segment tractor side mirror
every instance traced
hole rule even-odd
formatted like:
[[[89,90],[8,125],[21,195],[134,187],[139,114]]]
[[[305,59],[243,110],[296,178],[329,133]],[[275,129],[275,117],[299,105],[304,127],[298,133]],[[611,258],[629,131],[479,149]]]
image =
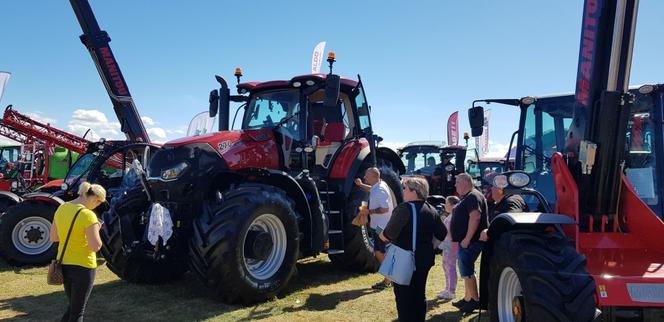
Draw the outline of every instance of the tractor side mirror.
[[[324,106],[326,107],[333,108],[337,107],[337,103],[339,98],[340,90],[340,76],[333,74],[328,74],[326,78],[325,89],[325,95]]]
[[[218,91],[217,89],[210,91],[209,100],[209,116],[211,117],[215,117],[218,111],[219,99]]]
[[[468,114],[469,122],[471,128],[472,136],[475,137],[481,136],[483,132],[484,122],[484,110],[482,106],[474,106],[468,110]]]

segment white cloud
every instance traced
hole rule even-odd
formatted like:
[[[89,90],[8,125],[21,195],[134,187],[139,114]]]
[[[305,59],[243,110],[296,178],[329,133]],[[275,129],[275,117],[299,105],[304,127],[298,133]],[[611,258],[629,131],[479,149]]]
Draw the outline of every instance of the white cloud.
[[[146,116],[142,116],[141,119],[146,127],[148,126],[152,126],[158,124],[151,118]]]
[[[104,113],[98,110],[77,109],[73,113],[72,117],[68,124],[68,127],[70,131],[78,135],[83,135],[89,128],[90,132],[86,138],[93,140],[99,140],[100,138],[113,139],[122,139],[125,137],[120,130],[121,127],[119,122],[110,122]]]
[[[395,151],[396,152],[398,148],[404,147],[407,143],[408,142],[399,142],[387,141],[383,141],[378,144],[378,145],[382,147],[387,147]]]
[[[43,112],[39,111],[35,111],[33,112],[23,113],[27,116],[39,122],[54,125],[52,124],[58,123],[56,119],[45,116]]]
[[[152,127],[154,128],[148,128],[146,129],[152,140],[156,139],[163,140],[167,138],[167,131],[162,128],[156,127]]]

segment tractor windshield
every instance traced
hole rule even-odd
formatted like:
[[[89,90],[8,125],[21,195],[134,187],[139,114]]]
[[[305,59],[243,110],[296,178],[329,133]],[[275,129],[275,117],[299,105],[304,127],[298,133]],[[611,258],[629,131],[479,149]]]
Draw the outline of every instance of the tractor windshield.
[[[440,151],[438,147],[430,146],[417,146],[413,147],[406,147],[401,151],[400,155],[403,162],[406,166],[406,174],[411,175],[415,174],[427,176],[433,175],[435,169],[441,162]]]
[[[71,167],[66,176],[64,182],[70,186],[76,182],[82,176],[86,175],[90,167],[97,156],[98,152],[90,153],[85,154],[78,159],[75,164]]]
[[[300,128],[299,124],[300,96],[300,91],[296,89],[270,91],[254,94],[251,98],[247,106],[241,129],[251,129],[272,128],[279,125],[290,133],[294,137],[299,137]]]

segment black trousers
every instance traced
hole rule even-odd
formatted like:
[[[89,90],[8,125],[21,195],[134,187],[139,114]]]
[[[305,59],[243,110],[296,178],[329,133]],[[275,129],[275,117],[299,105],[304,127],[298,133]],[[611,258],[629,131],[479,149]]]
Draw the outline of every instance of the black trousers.
[[[398,313],[398,318],[400,322],[408,322],[423,321],[425,320],[427,304],[426,303],[425,293],[426,283],[431,266],[419,268],[413,273],[410,285],[406,286],[393,283],[397,309]]]
[[[68,299],[69,305],[61,320],[62,322],[75,321],[83,321],[83,317],[86,305],[92,289],[96,273],[95,269],[91,269],[75,265],[63,265],[62,267],[65,293]]]

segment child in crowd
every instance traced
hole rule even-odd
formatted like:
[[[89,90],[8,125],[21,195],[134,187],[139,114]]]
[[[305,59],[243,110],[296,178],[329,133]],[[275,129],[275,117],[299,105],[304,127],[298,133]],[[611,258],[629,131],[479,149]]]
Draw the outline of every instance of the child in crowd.
[[[440,243],[439,247],[442,251],[442,264],[446,280],[446,288],[437,295],[438,299],[450,300],[455,298],[457,279],[457,270],[456,272],[457,259],[458,243],[452,241],[450,230],[450,226],[453,210],[454,207],[459,203],[460,199],[455,196],[447,196],[445,204],[445,211],[447,214],[443,222],[448,231],[448,233],[444,241]]]

